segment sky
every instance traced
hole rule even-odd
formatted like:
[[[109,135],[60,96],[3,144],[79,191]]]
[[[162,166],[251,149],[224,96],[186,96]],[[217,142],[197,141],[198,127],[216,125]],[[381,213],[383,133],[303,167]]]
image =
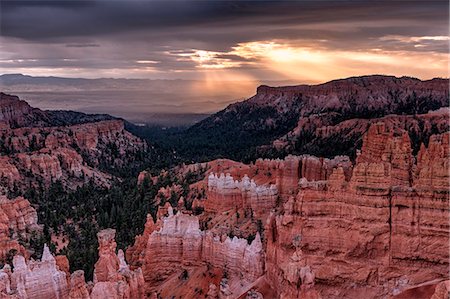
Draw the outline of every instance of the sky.
[[[449,35],[448,30],[448,1],[278,1],[163,0],[128,1],[106,0],[15,1],[1,0],[0,73],[21,73],[37,76],[140,78],[195,79],[213,84],[220,81],[287,80],[302,83],[316,83],[349,76],[373,74],[406,75],[420,78],[447,77]]]

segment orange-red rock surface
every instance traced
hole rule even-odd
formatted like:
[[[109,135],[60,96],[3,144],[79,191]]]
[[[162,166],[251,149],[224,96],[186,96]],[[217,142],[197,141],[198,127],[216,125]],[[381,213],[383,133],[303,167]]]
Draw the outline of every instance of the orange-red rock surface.
[[[156,223],[149,217],[143,234],[127,252],[132,265],[142,265],[147,289],[159,291],[170,286],[175,294],[180,294],[178,280],[171,275],[181,269],[198,269],[205,261],[213,267],[226,267],[230,273],[241,273],[240,281],[246,281],[239,288],[232,276],[223,278],[218,283],[205,276],[204,281],[210,283],[211,287],[201,289],[211,298],[238,298],[265,296],[285,298],[375,298],[395,296],[429,283],[448,279],[449,253],[449,132],[431,136],[427,145],[422,145],[418,153],[414,155],[410,138],[406,132],[382,123],[372,124],[364,137],[361,150],[357,153],[355,162],[344,156],[326,159],[309,156],[289,156],[282,160],[258,160],[253,164],[248,165],[228,160],[217,160],[206,163],[207,170],[205,179],[190,186],[197,189],[206,188],[205,197],[196,198],[193,205],[204,207],[205,211],[199,216],[206,227],[200,230],[198,217],[179,214],[159,219]],[[256,237],[257,245],[248,245],[244,239],[223,237],[216,232],[226,233],[249,230],[255,232],[248,223],[263,221],[262,242]],[[255,255],[252,259],[260,260],[264,266],[261,271],[251,263],[236,257],[246,256],[244,246],[261,248],[262,255]],[[192,285],[203,285],[193,271]],[[427,291],[427,299],[434,293]]]
[[[249,245],[246,239],[232,238],[225,236],[215,236],[211,233],[200,230],[198,217],[180,213],[174,215],[170,207],[168,217],[164,217],[154,224],[152,217],[148,218],[144,234],[138,237],[134,246],[128,250],[127,254],[132,265],[142,265],[146,287],[150,291],[154,291],[159,282],[166,280],[177,270],[199,267],[206,265],[226,270],[230,279],[235,284],[231,286],[231,293],[236,292],[245,285],[252,282],[263,274],[264,264],[261,240],[259,234]]]
[[[92,177],[105,181],[109,179],[109,175],[96,169],[101,159],[108,158],[105,154],[111,146],[118,149],[118,155],[128,155],[145,149],[145,145],[140,140],[124,130],[123,120],[111,120],[94,123],[81,124],[65,127],[21,128],[4,130],[0,132],[0,137],[6,141],[3,145],[10,154],[2,157],[3,161],[0,170],[4,186],[11,186],[15,183],[32,178],[39,178],[47,183],[61,179],[69,185],[74,181]],[[125,163],[111,156],[110,163],[114,165]]]
[[[141,269],[131,270],[125,261],[122,249],[116,254],[115,232],[112,228],[98,232],[99,246],[99,259],[95,266],[93,283],[87,284],[84,277],[84,271],[78,270],[68,275],[68,260],[63,256],[54,257],[45,244],[41,261],[27,260],[21,255],[14,256],[13,263],[13,271],[8,264],[0,271],[0,298],[32,299],[62,299],[66,298],[75,299],[136,299],[145,298],[144,287],[144,282]]]
[[[47,246],[44,246],[42,257],[40,261],[27,260],[21,255],[15,255],[13,261],[13,271],[8,264],[0,271],[0,281],[1,279],[0,290],[1,298],[9,298],[26,299],[30,298],[43,299],[49,299],[68,298],[69,288],[67,283],[66,274],[57,267],[56,260],[50,252]]]
[[[100,163],[105,163],[119,167],[125,165],[130,158],[146,149],[145,143],[124,129],[124,122],[120,120],[98,120],[94,117],[92,122],[72,124],[68,122],[58,126],[60,119],[53,119],[48,112],[33,108],[16,97],[0,93],[0,102],[0,151],[4,154],[0,158],[0,186],[7,188],[29,186],[41,182],[48,184],[54,181],[59,180],[70,186],[80,184],[85,180],[93,177],[100,183],[106,183],[111,176],[97,169]]]
[[[101,231],[97,234],[99,243],[99,259],[95,265],[94,274],[94,285],[91,294],[91,299],[114,298],[122,299],[129,298],[144,298],[144,281],[141,269],[131,270],[125,261],[122,249],[116,255],[115,229],[107,229]]]
[[[37,223],[38,222],[36,210],[30,205],[29,201],[21,197],[10,200],[4,196],[0,196],[0,259],[4,261],[6,257],[11,250],[22,254],[28,257],[28,253],[23,246],[19,244],[18,239],[22,237],[23,241],[28,239],[33,231],[39,231],[40,229]]]
[[[393,295],[405,288],[436,279],[446,279],[449,257],[448,194],[449,190],[448,179],[448,133],[431,137],[428,147],[423,146],[418,155],[418,162],[414,164],[409,137],[406,133],[395,134],[380,123],[372,126],[364,138],[364,143],[350,178],[346,179],[343,168],[337,167],[327,181],[300,179],[298,194],[287,201],[281,214],[273,214],[266,226],[268,236],[266,265],[267,277],[274,285],[280,296],[301,291],[287,274],[295,252],[294,248],[301,247],[302,255],[320,283],[315,286],[325,298],[356,298],[364,294],[374,297]],[[294,239],[299,241],[298,247],[294,245]]]

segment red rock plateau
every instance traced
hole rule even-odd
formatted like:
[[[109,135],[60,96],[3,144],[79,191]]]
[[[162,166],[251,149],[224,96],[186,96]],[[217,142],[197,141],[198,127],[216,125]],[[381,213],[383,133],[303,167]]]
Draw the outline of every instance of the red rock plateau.
[[[178,212],[175,216],[169,207],[169,216],[158,219],[155,223],[149,216],[144,232],[126,253],[132,267],[142,267],[147,291],[160,293],[164,298],[170,296],[220,298],[363,298],[447,298],[448,284],[442,282],[448,279],[449,255],[449,132],[431,136],[427,144],[422,144],[418,153],[413,155],[410,137],[405,131],[381,122],[372,125],[364,136],[361,150],[357,153],[355,162],[344,156],[327,159],[310,156],[289,156],[282,160],[260,160],[248,165],[228,160],[217,160],[196,166],[192,165],[179,168],[180,173],[207,166],[206,179],[191,185],[191,192],[205,190],[205,197],[195,197],[193,205],[205,209],[198,217]],[[252,243],[241,238],[254,235]]]
[[[185,136],[189,141],[188,152],[192,151],[201,156],[206,149],[217,157],[223,156],[254,160],[260,157],[271,156],[278,152],[280,157],[289,154],[309,154],[321,157],[332,157],[336,155],[346,155],[354,159],[354,154],[362,145],[362,137],[371,125],[378,122],[384,122],[387,127],[406,130],[411,137],[412,145],[415,152],[423,140],[428,140],[431,135],[444,133],[450,130],[448,105],[449,101],[449,80],[437,78],[423,81],[415,78],[374,75],[335,80],[317,85],[304,85],[281,87],[260,86],[254,96],[244,101],[235,103],[201,121],[187,130]],[[192,143],[198,147],[198,151],[193,148]]]
[[[57,126],[53,125],[61,122],[57,119],[52,119],[48,112],[33,108],[16,97],[0,93],[0,151],[5,154],[0,157],[0,186],[6,189],[16,187],[29,187],[38,184],[48,185],[58,179],[69,186],[81,183],[92,177],[99,182],[106,184],[111,176],[97,169],[100,164],[121,165],[127,162],[127,158],[146,149],[146,145],[141,140],[124,130],[124,124],[122,120],[106,120]],[[113,156],[112,152],[117,152]]]

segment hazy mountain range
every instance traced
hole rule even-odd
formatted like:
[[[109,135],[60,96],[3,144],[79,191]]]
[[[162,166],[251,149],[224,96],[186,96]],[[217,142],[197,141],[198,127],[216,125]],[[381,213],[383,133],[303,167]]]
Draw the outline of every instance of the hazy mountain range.
[[[51,77],[36,77],[19,74],[5,74],[0,76],[0,89],[5,92],[17,95],[35,107],[47,110],[71,110],[89,113],[105,113],[124,118],[135,123],[143,123],[163,125],[190,125],[225,107],[229,104],[247,98],[255,93],[256,86],[262,83],[272,85],[283,85],[290,82],[226,81],[219,85],[198,80],[161,80],[139,79],[120,79],[106,78],[94,79]]]

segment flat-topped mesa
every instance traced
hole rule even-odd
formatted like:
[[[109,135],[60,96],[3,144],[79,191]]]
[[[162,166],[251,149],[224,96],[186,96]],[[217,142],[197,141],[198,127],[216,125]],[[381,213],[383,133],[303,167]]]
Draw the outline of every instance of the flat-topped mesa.
[[[115,230],[113,229],[106,229],[101,231],[97,234],[99,245],[99,259],[95,265],[94,272],[94,286],[91,293],[91,299],[114,298],[122,299],[131,298],[135,298],[137,299],[144,298],[144,282],[141,268],[132,271],[125,262],[123,250],[119,250],[118,256],[116,253]]]
[[[208,232],[200,231],[198,217],[178,212],[175,216],[170,208],[169,216],[162,219],[162,226],[151,233],[144,248],[140,248],[140,255],[144,257],[142,268],[146,283],[150,289],[176,271],[186,267],[200,266],[209,264],[215,267],[228,269],[230,275],[236,277],[240,275],[243,282],[250,283],[263,274],[264,265],[262,244],[259,233],[250,245],[245,239],[214,236]],[[134,255],[139,254],[134,247]]]
[[[250,208],[254,211],[260,214],[268,213],[271,209],[275,207],[278,194],[277,188],[274,184],[268,185],[258,185],[245,174],[241,181],[235,180],[229,173],[217,175],[211,172],[208,178],[208,184],[207,199],[205,203],[205,210],[211,212],[220,212],[230,210],[238,210],[242,208]]]
[[[445,97],[445,92],[448,92],[448,79],[444,79],[436,78],[431,80],[423,81],[415,78],[407,77],[403,77],[397,78],[392,76],[375,75],[355,77],[330,81],[322,84],[314,85],[299,85],[293,86],[271,87],[266,85],[262,85],[257,88],[257,96],[268,96],[289,97],[298,96],[319,98],[320,97],[334,97],[358,94],[370,95],[377,100],[383,103],[394,102],[383,95],[389,95],[389,91],[401,88],[406,90],[405,94],[410,95],[415,92],[417,97],[433,94],[436,97]],[[361,95],[361,101],[368,98]],[[358,106],[363,103],[357,102]],[[393,104],[400,105],[401,102]]]

